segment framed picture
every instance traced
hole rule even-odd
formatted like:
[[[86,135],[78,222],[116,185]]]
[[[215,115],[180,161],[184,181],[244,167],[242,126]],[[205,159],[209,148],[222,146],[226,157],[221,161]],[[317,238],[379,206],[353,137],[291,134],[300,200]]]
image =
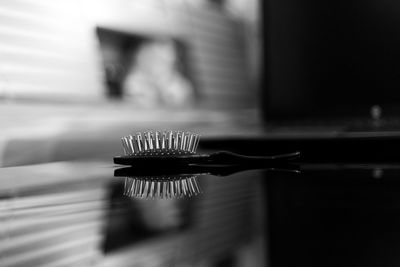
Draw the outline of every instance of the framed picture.
[[[190,70],[190,63],[187,56],[187,46],[183,41],[167,36],[152,36],[128,33],[102,28],[97,28],[103,62],[106,86],[107,90],[106,95],[112,99],[119,99],[130,102],[137,107],[178,107],[191,105],[196,99],[196,90]]]

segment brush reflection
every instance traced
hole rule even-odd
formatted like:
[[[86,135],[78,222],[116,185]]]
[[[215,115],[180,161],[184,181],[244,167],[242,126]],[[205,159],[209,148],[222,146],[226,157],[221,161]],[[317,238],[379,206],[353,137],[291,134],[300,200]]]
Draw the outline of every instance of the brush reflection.
[[[174,198],[191,197],[199,194],[202,192],[196,176],[188,175],[179,175],[181,176],[169,177],[158,176],[150,177],[126,177],[124,185],[124,195],[129,197],[140,198]]]
[[[269,166],[229,165],[216,166],[200,165],[185,165],[167,166],[161,165],[156,168],[149,168],[148,166],[140,167],[127,167],[114,169],[114,177],[124,177],[124,186],[123,195],[129,197],[143,199],[159,199],[180,198],[196,196],[202,193],[201,187],[198,181],[198,176],[209,175],[223,177],[250,170],[262,169],[271,172],[280,172],[299,173],[299,168],[296,164],[288,163],[280,164],[273,164]]]

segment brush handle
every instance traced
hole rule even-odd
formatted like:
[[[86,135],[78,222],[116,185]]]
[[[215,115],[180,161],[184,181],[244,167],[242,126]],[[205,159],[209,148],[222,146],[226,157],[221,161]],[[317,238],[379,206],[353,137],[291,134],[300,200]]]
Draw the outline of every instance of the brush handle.
[[[116,164],[136,166],[149,166],[153,167],[170,165],[174,166],[179,165],[245,165],[258,166],[263,164],[280,163],[299,158],[301,152],[296,152],[287,154],[283,154],[272,156],[247,156],[225,151],[221,151],[210,154],[183,155],[145,156],[120,156],[114,157],[114,163]]]
[[[292,160],[296,159],[300,157],[300,152],[295,152],[286,154],[282,154],[271,156],[247,156],[226,151],[221,151],[210,154],[207,162],[208,164],[225,165],[259,165],[266,164],[287,162],[288,160]]]

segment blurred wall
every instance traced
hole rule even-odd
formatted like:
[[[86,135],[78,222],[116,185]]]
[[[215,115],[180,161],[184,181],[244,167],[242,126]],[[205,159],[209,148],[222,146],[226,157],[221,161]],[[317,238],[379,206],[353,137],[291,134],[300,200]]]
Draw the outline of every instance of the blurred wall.
[[[0,96],[4,98],[27,98],[64,100],[68,99],[76,101],[90,101],[101,98],[103,94],[101,78],[102,77],[97,50],[97,43],[94,37],[92,26],[83,13],[78,1],[62,0],[57,1],[43,0],[38,1],[22,0],[2,0],[0,4]]]
[[[60,0],[56,1],[46,0],[35,1],[31,0],[3,0],[0,4],[0,96],[7,99],[26,98],[84,101],[97,101],[106,98],[103,70],[97,37],[94,29],[99,26],[134,34],[170,36],[178,38],[187,44],[190,67],[197,90],[199,107],[226,108],[250,107],[254,105],[255,89],[250,87],[244,28],[241,22],[224,10],[202,3],[207,1],[123,0],[87,0],[83,1],[73,0]]]

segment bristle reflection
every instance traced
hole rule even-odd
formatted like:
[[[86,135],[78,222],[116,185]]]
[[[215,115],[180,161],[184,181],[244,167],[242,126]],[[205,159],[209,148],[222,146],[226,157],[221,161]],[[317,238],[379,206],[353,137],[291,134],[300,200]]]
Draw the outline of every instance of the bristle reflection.
[[[177,177],[144,177],[126,177],[124,185],[124,195],[129,197],[140,198],[175,198],[190,197],[195,196],[203,192],[202,191],[196,176],[181,176]]]

